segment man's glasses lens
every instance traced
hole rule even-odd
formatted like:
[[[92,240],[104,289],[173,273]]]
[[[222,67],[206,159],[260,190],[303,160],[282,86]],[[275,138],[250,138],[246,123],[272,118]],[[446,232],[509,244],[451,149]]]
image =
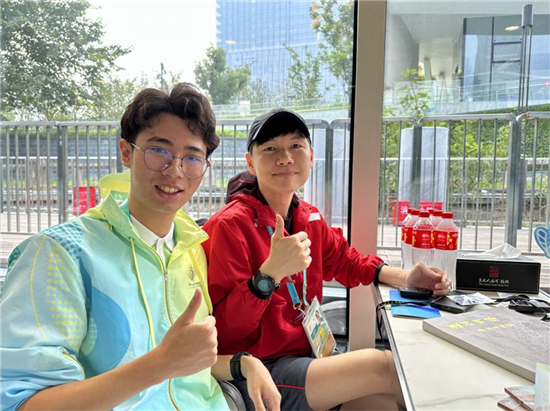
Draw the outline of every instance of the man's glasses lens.
[[[162,171],[169,167],[174,160],[174,157],[171,152],[160,147],[151,146],[145,149],[145,163],[147,167],[154,171]],[[181,164],[182,169],[185,175],[190,178],[199,178],[204,174],[208,166],[208,161],[200,157],[190,155],[183,157]]]

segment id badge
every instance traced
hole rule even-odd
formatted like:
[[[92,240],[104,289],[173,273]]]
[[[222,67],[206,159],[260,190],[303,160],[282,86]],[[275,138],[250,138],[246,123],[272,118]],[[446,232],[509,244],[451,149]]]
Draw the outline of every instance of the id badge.
[[[336,345],[336,342],[327,322],[317,298],[315,296],[306,313],[302,323],[304,329],[313,351],[316,358],[319,358],[331,356]]]

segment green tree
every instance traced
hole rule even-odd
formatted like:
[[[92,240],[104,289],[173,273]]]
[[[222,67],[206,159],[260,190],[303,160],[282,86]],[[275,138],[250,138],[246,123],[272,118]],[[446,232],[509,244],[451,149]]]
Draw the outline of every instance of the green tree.
[[[324,41],[320,45],[322,59],[327,65],[332,74],[339,80],[346,95],[349,99],[350,88],[352,84],[352,69],[354,26],[354,2],[350,0],[345,1],[339,0],[318,0],[310,5],[310,16],[313,20],[311,27],[318,33],[322,34]]]
[[[97,94],[105,77],[116,69],[115,60],[131,50],[117,45],[104,45],[102,41],[104,33],[103,22],[89,18],[88,11],[92,6],[85,0],[2,0],[1,5],[0,61],[1,71],[2,112],[19,119],[42,118],[50,120],[57,116],[73,112],[75,108],[93,100],[93,93]]]
[[[279,92],[278,93],[267,86],[262,80],[258,78],[254,81],[249,83],[245,90],[241,93],[240,98],[242,100],[248,100],[252,104],[256,104],[269,103],[273,104],[280,100]]]
[[[246,87],[250,79],[251,70],[248,66],[237,68],[229,68],[226,63],[226,52],[221,48],[217,48],[211,45],[207,50],[206,58],[196,64],[194,71],[196,83],[203,89],[207,91],[213,104],[227,104],[232,102]]]
[[[305,45],[305,60],[301,59],[297,51],[286,45],[283,45],[290,54],[292,60],[292,64],[288,69],[288,75],[289,85],[297,99],[304,100],[318,99],[323,96],[320,89],[321,77],[320,66],[321,68],[321,59],[309,51]]]
[[[88,103],[82,112],[79,117],[83,120],[112,121],[119,121],[126,108],[138,92],[148,87],[148,81],[146,77],[129,79],[123,79],[112,75],[103,81],[97,95],[94,96],[95,103]]]
[[[181,79],[182,71],[178,72],[166,71],[164,64],[161,61],[160,66],[161,70],[159,72],[155,77],[153,82],[150,87],[157,88],[169,94],[174,85],[178,83],[184,81]]]
[[[417,119],[419,119],[426,115],[430,108],[428,103],[429,101],[429,96],[428,92],[420,90],[419,83],[423,79],[417,69],[407,69],[402,74],[403,80],[407,83],[395,91],[399,105],[397,108],[392,108],[386,112],[392,116],[399,115],[411,116]]]

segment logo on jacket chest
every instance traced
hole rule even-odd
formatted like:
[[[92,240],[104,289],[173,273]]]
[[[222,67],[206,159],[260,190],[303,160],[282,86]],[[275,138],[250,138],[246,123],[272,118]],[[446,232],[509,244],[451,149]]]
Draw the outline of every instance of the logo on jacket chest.
[[[199,281],[193,266],[191,266],[188,273],[189,283],[189,287],[192,288],[199,288],[200,286],[200,281]]]

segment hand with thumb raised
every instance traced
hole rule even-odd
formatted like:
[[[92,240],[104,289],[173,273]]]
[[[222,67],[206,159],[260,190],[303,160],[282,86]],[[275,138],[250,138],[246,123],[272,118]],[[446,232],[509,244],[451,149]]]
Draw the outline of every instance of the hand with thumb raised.
[[[202,300],[202,292],[197,288],[185,311],[183,312],[175,322],[174,325],[179,324],[184,327],[191,324],[195,323],[195,317],[197,312],[200,307]]]
[[[172,378],[194,374],[213,365],[217,360],[217,334],[214,317],[208,316],[201,321],[195,323],[195,318],[202,303],[202,292],[197,288],[186,309],[172,325],[165,335],[162,341],[154,350],[166,374],[166,378]]]
[[[274,233],[271,237],[270,254],[260,268],[261,273],[272,277],[277,284],[285,277],[301,271],[309,266],[311,262],[310,251],[311,242],[306,232],[300,232],[287,237],[284,236],[284,220],[278,213],[276,216],[277,221]]]
[[[275,230],[272,236],[271,235],[272,241],[272,245],[274,240],[278,240],[284,238],[284,220],[281,215],[277,214],[276,215],[276,225]]]

